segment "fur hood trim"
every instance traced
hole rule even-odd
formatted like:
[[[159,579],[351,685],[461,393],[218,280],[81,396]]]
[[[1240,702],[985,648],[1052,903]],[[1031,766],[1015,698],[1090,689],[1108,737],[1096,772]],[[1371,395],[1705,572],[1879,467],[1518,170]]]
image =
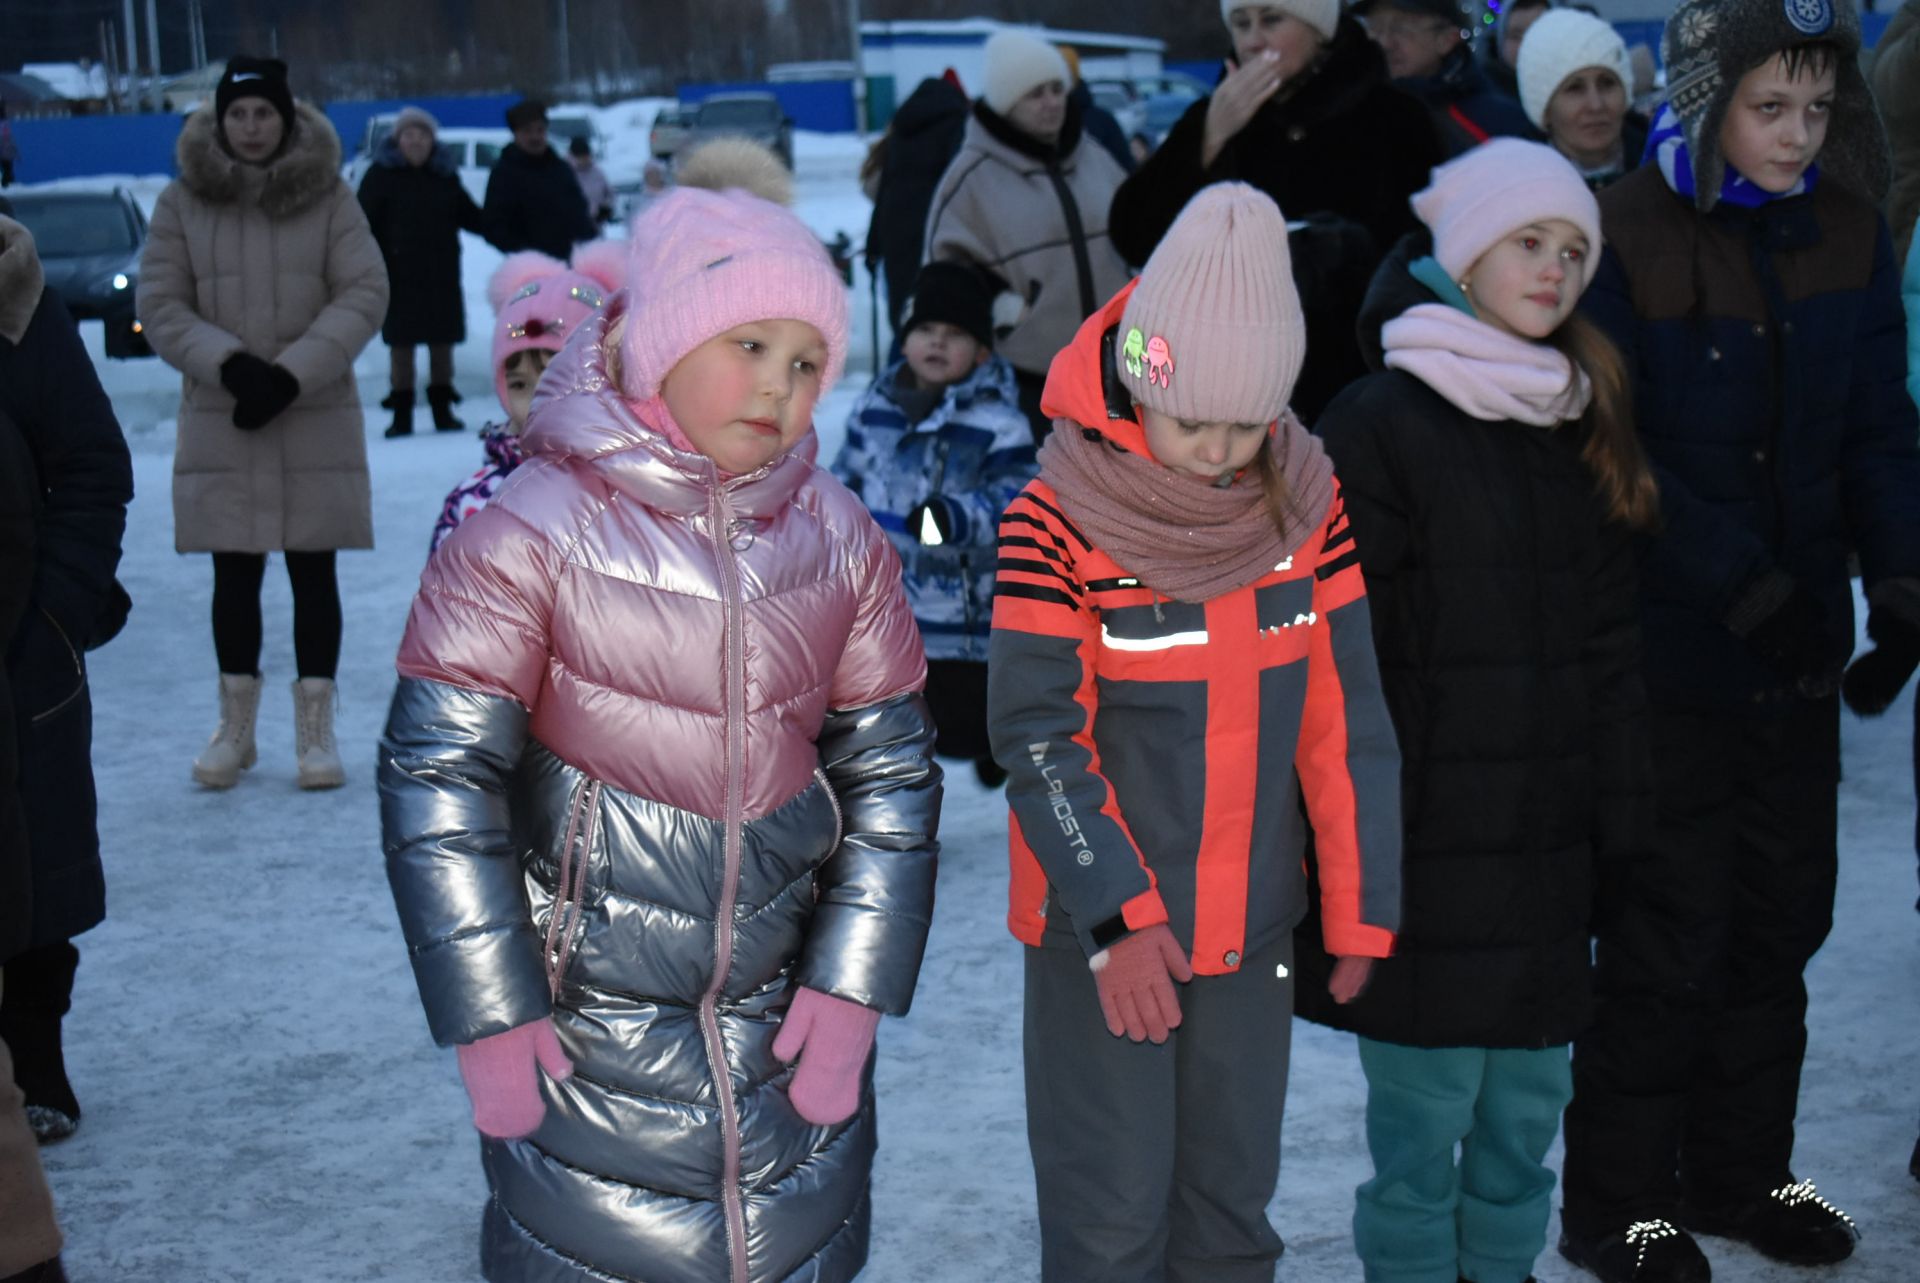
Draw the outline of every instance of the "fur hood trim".
[[[24,336],[44,290],[44,275],[31,234],[22,224],[0,215],[0,338],[17,345]]]
[[[340,182],[341,148],[336,131],[323,114],[308,102],[297,103],[293,136],[282,152],[265,166],[249,166],[237,160],[220,144],[213,107],[197,109],[185,122],[175,149],[180,182],[195,196],[211,205],[253,201],[271,218],[283,218],[306,209],[332,193]]]

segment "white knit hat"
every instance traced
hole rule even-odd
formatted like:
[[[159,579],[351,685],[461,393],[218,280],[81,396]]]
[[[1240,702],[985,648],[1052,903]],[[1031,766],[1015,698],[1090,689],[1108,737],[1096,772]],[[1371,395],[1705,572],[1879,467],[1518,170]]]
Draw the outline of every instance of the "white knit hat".
[[[1591,66],[1613,71],[1630,94],[1633,76],[1623,39],[1608,22],[1574,9],[1553,9],[1540,16],[1525,32],[1518,57],[1516,70],[1522,106],[1528,119],[1544,132],[1549,104],[1561,85],[1572,75]]]
[[[1064,58],[1055,47],[1024,30],[1008,28],[997,31],[984,45],[985,66],[984,101],[993,112],[1003,116],[1023,97],[1037,87],[1054,80],[1070,86],[1072,77]]]
[[[1135,401],[1168,416],[1197,422],[1272,423],[1287,405],[1305,359],[1305,322],[1292,274],[1286,220],[1270,197],[1250,185],[1231,181],[1204,187],[1189,201],[1151,255],[1122,313],[1116,373]]]
[[[1247,7],[1277,8],[1293,16],[1330,42],[1334,38],[1340,16],[1341,0],[1221,0],[1221,11],[1223,22],[1228,20],[1234,10]]]

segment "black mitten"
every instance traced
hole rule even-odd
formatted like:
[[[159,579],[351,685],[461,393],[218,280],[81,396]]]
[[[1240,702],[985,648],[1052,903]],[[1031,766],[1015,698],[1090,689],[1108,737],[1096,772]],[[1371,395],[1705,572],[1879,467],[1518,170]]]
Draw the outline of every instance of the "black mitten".
[[[1847,668],[1842,685],[1843,699],[1853,711],[1863,716],[1873,716],[1883,713],[1899,694],[1920,664],[1920,630],[1909,619],[1886,608],[1875,606],[1869,610],[1867,632],[1875,645]]]
[[[299,395],[300,387],[293,375],[277,364],[269,364],[267,368],[267,385],[264,394],[251,402],[238,401],[234,413],[235,426],[243,429],[254,430],[264,426],[292,405]]]
[[[1728,626],[1745,640],[1750,648],[1805,695],[1831,694],[1836,675],[1831,653],[1833,646],[1818,605],[1804,587],[1785,573],[1770,571],[1738,600],[1728,619]]]

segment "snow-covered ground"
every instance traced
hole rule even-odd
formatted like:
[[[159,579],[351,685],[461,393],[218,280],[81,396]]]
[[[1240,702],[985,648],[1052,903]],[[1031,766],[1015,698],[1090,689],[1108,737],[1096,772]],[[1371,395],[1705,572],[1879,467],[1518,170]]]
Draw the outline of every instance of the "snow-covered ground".
[[[110,918],[86,937],[67,1050],[86,1120],[75,1138],[45,1152],[69,1240],[67,1263],[76,1281],[238,1282],[473,1279],[483,1182],[452,1055],[433,1048],[421,1017],[380,862],[372,748],[392,685],[392,658],[441,495],[480,460],[472,435],[380,439],[386,355],[376,342],[357,363],[368,415],[378,551],[341,556],[347,619],[339,732],[351,773],[344,791],[306,795],[293,786],[289,596],[277,571],[269,575],[260,763],[231,794],[197,791],[187,770],[216,717],[206,558],[175,555],[168,493],[178,376],[157,361],[105,362],[97,324],[86,335],[133,447],[137,486],[121,575],[137,605],[125,635],[93,658],[102,835],[110,882]],[[883,1139],[875,1178],[874,1248],[866,1277],[879,1283],[1014,1283],[1036,1277],[1037,1242],[1019,1066],[1019,947],[1004,932],[1005,811],[964,769],[949,776],[938,912],[913,1014],[884,1024],[878,1072]],[[1721,1281],[1904,1283],[1920,1276],[1920,1187],[1905,1172],[1920,1116],[1920,922],[1917,918],[1908,696],[1884,720],[1847,723],[1841,883],[1835,936],[1810,969],[1813,1003],[1798,1166],[1865,1229],[1855,1260],[1830,1272],[1785,1269],[1718,1240],[1707,1241]],[[1349,1227],[1352,1188],[1368,1174],[1362,1128],[1363,1086],[1350,1038],[1301,1024],[1295,1043],[1282,1180],[1271,1214],[1289,1244],[1279,1277],[1303,1283],[1356,1279]],[[857,140],[801,135],[798,210],[821,235],[863,236],[868,210],[853,178],[864,148]],[[491,413],[483,282],[498,256],[468,240],[469,339],[456,358],[470,424]],[[847,380],[820,411],[823,455],[836,448],[847,406],[871,359],[865,277],[855,287],[854,349]],[[1542,1283],[1587,1279],[1548,1250],[1536,1271]],[[130,180],[150,203],[159,181]]]

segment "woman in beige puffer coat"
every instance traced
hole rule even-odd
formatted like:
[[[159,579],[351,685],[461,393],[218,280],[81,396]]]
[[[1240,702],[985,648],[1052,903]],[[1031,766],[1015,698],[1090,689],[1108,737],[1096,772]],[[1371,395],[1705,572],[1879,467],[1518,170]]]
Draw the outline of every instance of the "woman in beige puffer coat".
[[[213,631],[220,672],[220,726],[192,769],[203,787],[229,788],[255,759],[253,726],[260,693],[260,588],[268,552],[283,552],[294,594],[298,776],[301,788],[337,788],[345,779],[332,734],[334,681],[343,622],[333,561],[336,549],[372,547],[371,508],[362,412],[352,364],[386,315],[389,284],[381,255],[353,192],[339,177],[340,145],[332,125],[310,104],[293,105],[279,61],[235,57],[216,90],[215,104],[188,117],[176,148],[180,177],[159,196],[141,269],[138,309],[154,351],[184,374],[173,484],[177,550],[214,554]]]

